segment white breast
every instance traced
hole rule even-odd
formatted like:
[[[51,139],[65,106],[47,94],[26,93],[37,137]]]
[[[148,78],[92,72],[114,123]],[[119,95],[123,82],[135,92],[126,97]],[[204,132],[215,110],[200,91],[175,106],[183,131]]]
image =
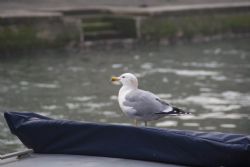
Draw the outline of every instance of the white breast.
[[[119,105],[123,112],[127,114],[128,114],[129,111],[131,111],[132,107],[125,106],[123,103],[125,102],[125,98],[128,93],[131,93],[129,92],[133,90],[126,88],[128,87],[122,87],[119,92],[118,99]]]

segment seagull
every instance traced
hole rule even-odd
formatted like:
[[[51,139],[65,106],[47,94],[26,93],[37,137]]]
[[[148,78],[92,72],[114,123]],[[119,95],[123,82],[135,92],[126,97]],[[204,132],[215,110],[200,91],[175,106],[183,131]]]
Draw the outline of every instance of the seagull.
[[[138,88],[138,80],[135,75],[134,75],[130,73],[125,73],[117,77],[112,77],[111,80],[113,82],[118,82],[122,84],[122,86],[119,91],[118,98],[119,105],[121,109],[126,116],[130,118],[134,119],[136,127],[138,121],[143,121],[145,124],[146,127],[148,121],[157,120],[165,116],[170,115],[177,115],[190,114],[190,113],[176,107],[172,106],[171,105],[154,94],[148,91],[143,90]]]

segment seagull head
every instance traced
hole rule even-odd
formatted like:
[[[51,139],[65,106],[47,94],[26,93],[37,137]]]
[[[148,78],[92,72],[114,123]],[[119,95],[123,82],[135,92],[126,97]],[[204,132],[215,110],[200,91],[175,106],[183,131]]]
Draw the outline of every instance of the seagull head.
[[[123,74],[118,77],[112,77],[111,81],[113,82],[117,81],[119,82],[124,86],[131,88],[138,88],[138,81],[135,75],[134,75],[130,73],[125,73]]]

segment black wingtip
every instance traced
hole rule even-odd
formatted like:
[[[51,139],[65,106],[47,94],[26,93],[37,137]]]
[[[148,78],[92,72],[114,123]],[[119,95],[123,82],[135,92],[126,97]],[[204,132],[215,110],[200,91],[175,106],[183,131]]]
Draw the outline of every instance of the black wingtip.
[[[183,115],[190,115],[191,113],[183,110],[176,107],[173,107],[173,109],[169,114]]]
[[[176,107],[173,107],[173,110],[168,112],[160,112],[155,114],[171,115],[177,116],[180,115],[192,115],[192,113],[185,111]]]

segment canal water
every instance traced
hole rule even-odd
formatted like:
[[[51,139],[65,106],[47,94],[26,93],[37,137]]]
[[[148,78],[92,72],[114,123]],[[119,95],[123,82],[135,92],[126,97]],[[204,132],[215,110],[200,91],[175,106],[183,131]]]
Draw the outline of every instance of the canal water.
[[[172,46],[162,46],[148,45],[144,46],[104,47],[80,50],[75,49],[59,50],[45,50],[10,54],[6,56],[1,55],[0,62],[0,154],[22,149],[23,147],[20,142],[15,136],[11,135],[2,114],[5,110],[34,112],[57,119],[67,119],[88,122],[131,125],[133,121],[125,117],[119,108],[117,100],[117,96],[120,86],[111,84],[109,77],[127,72],[135,73],[139,78],[139,88],[151,91],[172,104],[192,113],[192,115],[177,117],[165,117],[148,125],[154,127],[193,130],[231,132],[235,133],[250,134],[250,39],[238,39],[234,40],[213,41],[201,44],[180,44]]]

